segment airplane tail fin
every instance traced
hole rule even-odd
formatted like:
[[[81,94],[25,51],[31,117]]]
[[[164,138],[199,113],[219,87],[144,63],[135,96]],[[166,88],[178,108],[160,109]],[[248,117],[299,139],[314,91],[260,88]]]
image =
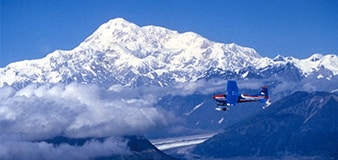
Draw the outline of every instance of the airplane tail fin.
[[[228,80],[227,87],[226,95],[227,95],[226,97],[226,101],[228,106],[232,106],[236,104],[238,99],[238,87],[236,81]]]

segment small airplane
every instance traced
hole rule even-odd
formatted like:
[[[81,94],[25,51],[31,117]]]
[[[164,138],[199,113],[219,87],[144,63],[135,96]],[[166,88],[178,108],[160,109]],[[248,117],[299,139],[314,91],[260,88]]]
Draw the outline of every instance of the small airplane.
[[[240,94],[238,93],[238,89],[236,81],[229,80],[227,84],[227,87],[226,94],[218,94],[213,96],[212,98],[217,102],[217,106],[216,110],[223,111],[225,111],[229,109],[228,107],[236,105],[236,103],[253,102],[259,102],[264,103],[267,105],[263,106],[263,109],[268,108],[271,103],[269,99],[268,90],[269,89],[265,86],[262,87],[260,93],[256,95]]]

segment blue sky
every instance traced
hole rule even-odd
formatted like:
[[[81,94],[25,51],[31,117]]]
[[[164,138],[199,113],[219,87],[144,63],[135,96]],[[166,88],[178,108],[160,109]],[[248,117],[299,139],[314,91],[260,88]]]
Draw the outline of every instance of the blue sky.
[[[79,44],[102,24],[111,19],[120,17],[140,26],[149,25],[155,25],[182,32],[191,31],[199,34],[211,40],[224,43],[234,43],[253,48],[260,54],[272,58],[278,54],[300,58],[305,58],[315,53],[321,53],[326,54],[331,53],[338,54],[338,0],[210,0],[103,0],[1,0],[1,27],[0,68],[12,62],[21,60],[41,58],[57,49],[66,50],[71,50]]]

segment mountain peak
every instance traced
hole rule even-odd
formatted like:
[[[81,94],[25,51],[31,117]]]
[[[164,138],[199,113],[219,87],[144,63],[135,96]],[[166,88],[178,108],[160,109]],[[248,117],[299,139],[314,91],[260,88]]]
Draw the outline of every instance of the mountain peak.
[[[312,61],[315,62],[323,58],[323,56],[324,55],[318,53],[314,54],[308,58],[306,58]]]
[[[135,24],[128,21],[122,18],[114,18],[116,19],[112,19],[100,26],[98,30],[102,29],[103,28],[107,30],[123,30],[136,29],[136,30],[140,28],[140,27]]]
[[[277,62],[278,61],[285,61],[285,57],[283,57],[283,56],[278,54],[274,59],[273,57],[273,61]]]
[[[107,45],[111,45],[111,43],[116,43],[120,41],[126,41],[127,37],[126,39],[122,38],[129,34],[136,33],[137,33],[140,28],[140,27],[121,18],[117,18],[115,19],[109,20],[109,21],[103,24],[91,35],[84,41],[83,45],[88,45],[86,46],[94,45],[98,45],[102,44]]]
[[[109,24],[134,24],[122,18],[113,18],[115,19],[111,19],[106,23]]]

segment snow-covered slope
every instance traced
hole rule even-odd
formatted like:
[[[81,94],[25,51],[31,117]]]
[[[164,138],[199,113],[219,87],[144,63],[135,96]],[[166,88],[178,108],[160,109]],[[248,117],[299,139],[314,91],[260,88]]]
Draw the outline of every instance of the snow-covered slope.
[[[319,72],[325,70],[332,73],[324,75],[318,78],[329,78],[338,74],[338,59],[337,55],[333,54],[324,55],[320,54],[313,54],[313,55],[305,59],[299,59],[292,57],[284,57],[280,55],[279,55],[273,59],[275,65],[277,63],[283,64],[288,63],[294,64],[303,74],[306,77],[317,72]],[[318,73],[321,74],[323,73]]]
[[[279,61],[268,58],[262,58],[254,49],[240,46],[236,44],[224,44],[211,41],[193,32],[179,33],[175,31],[160,27],[154,26],[148,26],[140,27],[121,18],[115,18],[100,26],[92,35],[74,49],[69,51],[57,50],[40,59],[23,61],[12,63],[5,67],[0,69],[0,87],[6,85],[11,85],[20,88],[30,83],[68,83],[73,81],[77,81],[83,83],[92,83],[107,87],[113,84],[121,84],[125,86],[131,86],[154,85],[165,86],[177,82],[184,82],[195,81],[202,78],[208,77],[213,73],[222,73],[241,74],[244,79],[248,74],[246,68],[254,68],[258,70],[249,72],[259,72],[273,68],[282,67],[289,63],[293,64],[300,69],[304,76],[311,75],[314,71],[325,70],[325,74],[318,75],[318,78],[329,78],[338,74],[337,63],[337,55],[320,56],[316,55],[304,60],[300,60],[293,58]],[[242,70],[243,74],[238,72]]]

